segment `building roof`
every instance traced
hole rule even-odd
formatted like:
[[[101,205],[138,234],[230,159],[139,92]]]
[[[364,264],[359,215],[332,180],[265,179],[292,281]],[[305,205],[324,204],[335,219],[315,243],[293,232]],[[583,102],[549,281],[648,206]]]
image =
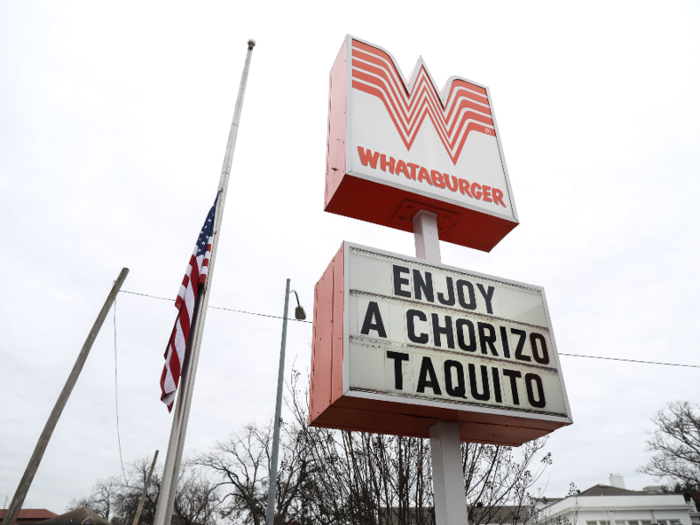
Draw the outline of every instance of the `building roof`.
[[[83,507],[54,517],[45,521],[40,525],[110,525],[110,523],[89,508]]]
[[[20,509],[17,520],[47,520],[57,516],[57,514],[46,509]],[[0,520],[4,518],[7,512],[7,509],[0,509]]]
[[[470,516],[470,522],[496,524],[520,524],[525,522],[529,517],[529,509],[524,506],[513,506],[505,505],[498,507],[479,507],[473,506],[468,509]]]
[[[529,517],[529,508],[522,506],[510,506],[506,505],[498,507],[475,506],[468,507],[469,517],[469,523],[475,523],[497,525],[522,525]],[[385,508],[380,509],[379,523],[383,525],[397,525],[399,521],[398,509],[395,506],[389,509]],[[434,520],[434,509],[431,507],[424,507],[421,509],[422,515],[421,522],[430,522]],[[408,524],[411,525],[418,522],[418,509],[414,508],[409,508],[407,513],[408,515]]]
[[[647,493],[640,491],[634,491],[603,484],[597,484],[579,493],[578,496],[609,496],[632,495],[648,495]]]

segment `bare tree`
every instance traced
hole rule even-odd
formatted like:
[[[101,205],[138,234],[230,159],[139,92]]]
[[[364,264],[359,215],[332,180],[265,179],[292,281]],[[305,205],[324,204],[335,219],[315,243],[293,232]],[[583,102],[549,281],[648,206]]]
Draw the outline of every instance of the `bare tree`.
[[[531,512],[527,521],[528,525],[572,525],[577,525],[580,508],[578,497],[581,491],[576,486],[573,482],[570,483],[568,492],[565,498],[574,498],[574,506],[575,510],[571,520],[565,516],[550,516],[549,511],[550,502],[545,497],[535,498],[532,502]]]
[[[546,468],[552,463],[551,454],[547,453],[538,462],[536,458],[546,443],[546,438],[529,442],[517,448],[470,443],[462,443],[463,468],[465,476],[466,495],[469,511],[469,523],[475,525],[491,523],[521,523],[525,520],[532,507],[532,489]]]
[[[432,482],[430,474],[430,450],[426,440],[404,437],[355,432],[344,432],[326,429],[305,427],[304,434],[310,459],[312,475],[305,494],[307,514],[310,522],[322,524],[402,524],[429,525],[434,523],[432,503]]]
[[[92,510],[106,520],[110,520],[115,510],[116,502],[121,485],[119,478],[114,476],[104,479],[98,480],[92,488],[89,496],[83,498],[70,500],[67,510],[73,510],[79,508],[86,507]]]
[[[217,486],[225,487],[228,492],[223,498],[226,502],[226,515],[235,521],[260,525],[264,519],[265,512],[264,503],[266,490],[267,474],[266,464],[269,458],[270,433],[249,424],[240,435],[233,434],[227,441],[217,443],[212,450],[193,459],[194,463],[211,469],[217,473],[220,480]]]
[[[652,421],[656,427],[647,442],[648,450],[656,453],[648,464],[640,468],[640,472],[660,478],[667,478],[674,482],[684,483],[700,484],[700,415],[694,411],[700,407],[687,401],[677,401],[670,403],[653,417]]]
[[[269,485],[269,477],[271,454],[271,428],[247,425],[241,433],[232,435],[228,440],[216,443],[212,450],[195,458],[192,463],[210,469],[217,474],[219,481],[216,487],[226,491],[222,513],[234,522],[258,525],[264,524]],[[283,423],[281,427],[282,433],[280,461],[277,483],[275,523],[281,524],[299,520],[304,513],[301,494],[308,479],[308,453],[304,450],[305,444],[302,436],[297,429]]]
[[[700,510],[700,486],[692,483],[688,483],[682,484],[677,482],[672,484],[664,485],[662,487],[664,493],[677,494],[682,494],[687,502],[693,500],[697,510]]]
[[[68,510],[83,507],[89,508],[114,524],[131,525],[133,521],[146,481],[151,462],[147,457],[129,464],[124,477],[114,476],[97,481],[88,497],[73,500],[69,503]],[[196,466],[186,463],[181,470],[173,513],[173,525],[213,525],[217,522],[221,501],[217,488]],[[162,469],[159,465],[154,472],[149,485],[139,523],[143,525],[153,525],[156,507],[160,491]]]
[[[655,453],[649,463],[637,470],[643,473],[648,474],[661,479],[665,478],[671,482],[671,487],[678,486],[679,491],[697,494],[700,489],[700,419],[699,406],[688,401],[676,401],[669,403],[651,419],[656,427],[647,441],[647,449]]]
[[[398,436],[333,430],[308,427],[308,392],[299,388],[300,372],[294,371],[288,405],[294,416],[293,422],[284,424],[275,519],[275,524],[324,525],[435,525],[429,440]],[[516,449],[480,444],[462,444],[462,452],[470,525],[521,523],[528,517],[533,499],[531,489],[551,461],[550,454],[538,461],[545,440],[537,440]],[[218,487],[225,492],[225,515],[234,523],[263,525],[269,480],[271,428],[249,425],[240,433],[217,445],[210,451],[195,458],[194,463],[218,473]]]
[[[173,519],[174,524],[181,525],[214,525],[221,514],[220,509],[222,503],[217,486],[204,475],[199,469],[189,463],[181,469],[177,492],[174,504]]]

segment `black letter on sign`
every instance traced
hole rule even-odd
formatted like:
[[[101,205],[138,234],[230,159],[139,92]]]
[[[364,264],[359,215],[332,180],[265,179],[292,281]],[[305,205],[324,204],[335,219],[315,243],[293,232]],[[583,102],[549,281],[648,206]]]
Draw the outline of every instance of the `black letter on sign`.
[[[422,293],[425,293],[425,299],[430,302],[434,302],[434,297],[432,279],[432,273],[425,271],[425,280],[424,280],[419,270],[414,269],[413,271],[414,291],[416,300],[422,300]]]
[[[482,295],[486,301],[487,312],[491,314],[493,313],[492,304],[493,295],[495,290],[494,286],[488,286],[488,291],[484,289],[484,288],[481,284],[477,284],[478,287]]]
[[[497,338],[495,328],[491,325],[487,323],[477,322],[479,334],[480,344],[482,354],[488,354],[487,346],[490,348],[491,352],[494,356],[498,357],[499,355],[496,348],[494,344]],[[488,330],[489,334],[488,337],[485,332]]]
[[[387,338],[387,336],[383,323],[380,311],[377,303],[371,300],[368,305],[365,317],[361,331],[361,334],[368,335],[370,330],[376,331],[380,337]]]
[[[516,379],[522,377],[521,372],[507,369],[503,369],[503,376],[509,377],[513,402],[515,405],[519,405],[519,398],[517,386]]]
[[[442,304],[448,306],[453,306],[455,303],[455,298],[453,286],[453,281],[451,277],[446,277],[446,282],[448,293],[447,299],[440,291],[437,295],[438,301]]]
[[[462,280],[458,280],[456,284],[458,295],[458,299],[461,306],[465,309],[472,310],[476,310],[476,302],[473,285],[468,281]],[[467,303],[465,299],[464,292],[464,286],[468,288],[469,302]]]
[[[478,400],[486,401],[490,399],[489,383],[488,378],[488,370],[487,366],[483,365],[480,366],[481,370],[483,393],[478,393],[476,378],[476,372],[474,363],[468,365],[469,372],[471,393],[474,398]]]
[[[439,324],[438,314],[432,313],[432,320],[434,340],[434,344],[439,347],[441,346],[441,338],[440,334],[446,334],[447,345],[450,349],[454,349],[454,339],[452,325],[452,320],[450,316],[445,316],[445,327],[441,327]]]
[[[419,310],[409,309],[406,314],[407,320],[407,326],[408,336],[411,341],[415,343],[426,344],[429,340],[429,335],[426,333],[421,333],[418,337],[415,333],[414,318],[418,318],[423,321],[427,321],[427,317],[426,314]]]
[[[507,329],[506,327],[501,326],[500,329],[501,338],[503,347],[504,357],[509,358],[510,358],[510,353],[508,340]]]
[[[515,354],[515,359],[520,360],[527,361],[531,361],[531,357],[523,355],[523,350],[525,345],[526,337],[526,332],[518,329],[512,328],[510,332],[520,337],[516,345]]]
[[[543,335],[536,333],[530,333],[530,340],[532,348],[533,358],[534,356],[535,361],[541,364],[549,364],[549,359],[546,341]],[[538,348],[537,341],[540,341],[542,353],[541,356]]]
[[[475,331],[474,326],[472,322],[466,319],[458,319],[456,322],[456,327],[458,339],[458,345],[462,350],[472,352],[476,350],[476,342]],[[469,334],[469,343],[468,346],[465,340],[463,327],[466,326],[468,330]]]
[[[431,387],[436,395],[442,395],[438,380],[430,358],[425,356],[424,356],[422,361],[417,388],[417,392],[424,393],[425,387]],[[430,381],[427,380],[427,375],[430,375]]]
[[[406,297],[410,298],[412,294],[408,291],[402,290],[402,284],[409,284],[409,280],[401,278],[401,273],[409,273],[409,269],[401,266],[393,265],[393,274],[394,294],[398,296]]]
[[[464,373],[462,364],[460,362],[452,360],[446,360],[444,364],[444,368],[446,385],[445,385],[448,395],[455,397],[466,398],[466,393]],[[453,387],[452,376],[452,369],[455,369],[457,374],[457,385]]]
[[[395,389],[400,390],[404,389],[403,388],[402,361],[409,361],[409,354],[389,351],[387,351],[387,358],[395,360],[394,361],[395,385]]]
[[[540,408],[544,408],[546,404],[544,393],[543,384],[541,378],[537,374],[531,373],[525,374],[525,381],[528,399],[530,403],[533,407]],[[538,400],[535,400],[532,387],[532,382],[536,383],[537,388],[538,392]]]
[[[492,374],[494,387],[495,401],[501,404],[502,400],[499,373],[498,368],[492,366]]]

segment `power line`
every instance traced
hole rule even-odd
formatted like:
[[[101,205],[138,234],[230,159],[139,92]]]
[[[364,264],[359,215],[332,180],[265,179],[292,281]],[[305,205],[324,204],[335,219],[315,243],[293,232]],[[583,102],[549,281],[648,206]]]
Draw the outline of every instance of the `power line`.
[[[113,307],[113,318],[114,340],[114,370],[115,392],[115,404],[116,424],[118,443],[119,454],[121,467],[125,482],[128,486],[128,482],[125,473],[121,443],[119,424],[118,392],[118,376],[117,372],[118,368],[117,363],[117,299],[115,296]]]
[[[211,304],[208,308],[221,310],[258,316],[277,319],[283,319],[283,316],[272,315],[270,314],[265,314],[247,311],[223,307],[211,306]],[[120,293],[125,293],[140,296],[161,300],[164,300],[170,302],[174,302],[173,299],[156,296],[140,293],[123,290],[121,290]],[[306,323],[312,323],[312,321],[302,320],[297,319],[289,317],[288,320]]]
[[[563,353],[559,353],[560,356],[584,358],[592,359],[609,360],[644,364],[696,368],[700,368],[700,365],[657,362],[609,357],[573,354]],[[209,306],[209,308],[222,310],[277,319],[283,319],[282,316],[271,315],[224,307]],[[124,293],[172,302],[172,299],[135,292],[121,290],[120,293]],[[290,320],[307,323],[311,323],[312,321],[301,320],[288,318]]]
[[[620,358],[608,357],[597,356],[583,355],[573,354],[559,353],[560,356],[567,356],[585,358],[594,359],[609,360],[627,362],[668,366],[700,368],[700,365],[682,364],[674,363],[656,362],[637,360]]]

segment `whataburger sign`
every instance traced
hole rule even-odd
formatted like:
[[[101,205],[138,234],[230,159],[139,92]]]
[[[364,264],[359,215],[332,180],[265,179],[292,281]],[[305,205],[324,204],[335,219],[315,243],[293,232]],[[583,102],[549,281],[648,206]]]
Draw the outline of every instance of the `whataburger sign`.
[[[421,437],[428,437],[432,426],[440,422],[459,422],[460,440],[517,446],[572,422],[543,289],[532,286],[345,242],[315,287],[309,424],[316,426]],[[331,70],[329,112],[325,210],[412,233],[415,214],[422,209],[436,214],[439,239],[489,252],[518,222],[488,87],[454,76],[439,92],[421,58],[407,82],[388,51],[348,35]],[[421,214],[418,240],[434,236],[434,226]]]
[[[442,91],[438,90],[423,60],[419,60],[410,79],[405,79],[392,56],[384,49],[348,35],[331,70],[325,205],[326,211],[412,232],[411,218],[419,208],[437,212],[442,240],[489,252],[518,222],[490,94],[487,87],[459,77],[451,77]]]
[[[313,356],[310,397],[310,423],[315,426],[429,437],[429,427],[440,421],[460,421],[460,439],[516,446],[572,423],[543,289],[345,242],[315,288]]]

